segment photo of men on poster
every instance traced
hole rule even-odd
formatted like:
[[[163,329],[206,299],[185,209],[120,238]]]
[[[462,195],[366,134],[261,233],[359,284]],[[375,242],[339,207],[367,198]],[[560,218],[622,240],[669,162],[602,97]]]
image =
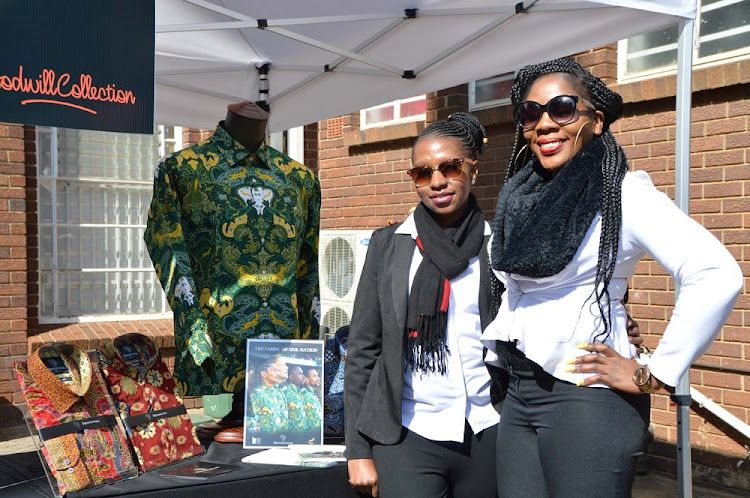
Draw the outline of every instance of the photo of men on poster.
[[[292,444],[322,445],[322,384],[315,381],[323,367],[323,341],[297,340],[249,339],[247,346],[247,364],[244,433],[244,448],[277,447]]]

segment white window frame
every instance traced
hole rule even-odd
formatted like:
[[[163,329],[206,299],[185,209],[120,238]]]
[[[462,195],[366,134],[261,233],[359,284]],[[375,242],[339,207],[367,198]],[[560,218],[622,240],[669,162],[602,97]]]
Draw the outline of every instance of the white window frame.
[[[59,278],[62,273],[77,273],[81,274],[115,272],[154,272],[153,267],[141,268],[85,268],[78,270],[62,270],[58,264],[58,227],[66,226],[58,222],[57,203],[57,182],[71,182],[83,184],[125,184],[137,186],[153,186],[153,180],[120,180],[109,178],[81,177],[71,178],[59,176],[58,137],[58,128],[37,126],[37,132],[50,133],[50,158],[51,174],[42,176],[39,170],[37,184],[42,183],[49,184],[51,196],[51,222],[41,221],[41,211],[37,213],[38,260],[39,324],[55,324],[162,319],[171,318],[173,314],[163,292],[159,293],[163,313],[150,313],[142,314],[126,313],[97,315],[91,314],[76,316],[60,316],[59,288],[61,284]],[[54,300],[53,304],[54,316],[43,315],[43,294],[42,273],[52,273]],[[43,270],[41,266],[42,256],[42,228],[52,227],[52,270]],[[100,224],[81,223],[68,226],[115,228],[132,228],[145,229],[145,225]],[[175,150],[182,148],[182,127],[174,127],[175,137],[166,140],[175,144]],[[167,150],[163,139],[165,128],[161,125],[156,129],[160,139],[159,152],[163,154]],[[40,139],[36,138],[37,158],[41,157],[41,148]],[[41,204],[38,200],[37,204],[41,210]]]
[[[704,6],[699,3],[694,26],[693,68],[696,69],[739,61],[750,57],[750,47],[743,48],[699,58],[699,50],[701,41],[708,41],[750,31],[750,25],[743,27],[700,37],[699,33],[702,12],[712,10],[748,0],[723,0],[718,2]],[[617,66],[618,76],[618,83],[628,83],[661,76],[676,74],[676,65],[665,66],[627,74],[626,70],[628,54],[627,49],[628,39],[618,41],[618,62]],[[654,52],[677,50],[677,42],[650,50]]]
[[[405,99],[396,100],[368,108],[360,110],[360,128],[362,130],[387,126],[417,121],[424,121],[426,118],[426,113],[417,115],[410,116],[403,118],[400,117],[401,104],[426,99],[426,94],[421,95]],[[390,106],[394,106],[394,118],[391,120],[368,124],[366,122],[366,115],[367,111],[374,110]]]
[[[511,101],[509,95],[507,98],[490,100],[479,104],[476,103],[476,85],[478,81],[493,83],[503,81],[511,81],[515,78],[516,72],[514,72],[482,79],[469,81],[469,110],[473,111],[505,105],[509,104]]]
[[[273,133],[267,136],[266,141],[268,145],[281,152],[284,153],[292,159],[304,165],[304,126],[299,126],[283,131]]]
[[[157,127],[160,139],[159,148],[160,156],[164,157],[168,152],[167,144],[173,144],[172,150],[177,151],[183,149],[183,138],[182,127],[178,126],[174,126],[174,137],[165,138],[166,125],[159,125]]]

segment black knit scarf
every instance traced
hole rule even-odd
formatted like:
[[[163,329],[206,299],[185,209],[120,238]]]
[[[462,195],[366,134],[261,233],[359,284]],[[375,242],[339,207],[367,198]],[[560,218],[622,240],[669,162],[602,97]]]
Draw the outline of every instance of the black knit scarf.
[[[597,212],[601,207],[602,183],[601,165],[605,152],[605,147],[600,137],[595,137],[554,176],[542,168],[537,160],[533,159],[507,181],[498,198],[493,226],[494,237],[491,249],[491,262],[494,269],[536,278],[552,276],[563,270],[575,255]]]
[[[445,355],[448,351],[446,340],[447,317],[450,288],[449,280],[459,276],[469,265],[470,259],[478,255],[482,247],[484,235],[484,216],[473,194],[470,194],[468,212],[460,221],[446,229],[441,228],[424,204],[420,203],[414,213],[414,217],[418,234],[417,243],[420,248],[423,258],[412,283],[409,299],[407,315],[406,362],[412,371],[437,372],[445,375],[447,366]]]

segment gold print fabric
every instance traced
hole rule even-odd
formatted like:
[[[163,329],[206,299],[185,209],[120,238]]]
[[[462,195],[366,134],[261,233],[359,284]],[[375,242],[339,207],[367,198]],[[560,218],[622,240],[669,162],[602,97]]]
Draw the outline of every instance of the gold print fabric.
[[[320,187],[313,171],[263,143],[257,151],[248,151],[233,139],[220,124],[212,138],[164,158],[157,169],[147,228],[144,237],[155,268],[175,315],[175,336],[176,344],[175,375],[186,396],[216,394],[237,388],[245,370],[245,345],[248,338],[316,339],[319,331],[312,304],[319,296],[317,259],[320,201]]]

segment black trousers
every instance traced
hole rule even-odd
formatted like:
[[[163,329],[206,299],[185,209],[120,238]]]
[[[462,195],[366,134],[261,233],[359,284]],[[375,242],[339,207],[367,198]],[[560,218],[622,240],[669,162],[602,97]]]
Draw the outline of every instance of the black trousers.
[[[496,498],[495,447],[497,426],[493,426],[475,435],[467,422],[463,442],[431,441],[403,427],[400,441],[393,445],[373,445],[372,452],[378,476],[380,496],[384,498],[465,498]]]
[[[502,498],[630,497],[637,458],[644,452],[649,421],[650,399],[649,395],[637,395],[606,388],[578,387],[570,383],[558,380],[545,372],[537,365],[525,360],[528,364],[519,368],[511,366],[510,384],[503,406],[497,441],[498,495]]]

